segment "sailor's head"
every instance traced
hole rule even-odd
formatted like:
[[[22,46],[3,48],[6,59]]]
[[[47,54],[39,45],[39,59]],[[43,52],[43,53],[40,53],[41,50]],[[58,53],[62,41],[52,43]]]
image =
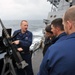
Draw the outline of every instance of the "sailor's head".
[[[51,23],[51,31],[53,32],[54,36],[59,36],[62,31],[64,31],[64,28],[62,22],[63,21],[62,18],[58,18],[54,19]]]
[[[45,29],[45,37],[50,37],[48,38],[53,37],[53,32],[51,30],[51,25],[47,25]]]
[[[20,25],[21,29],[22,32],[26,32],[26,31],[28,28],[28,22],[26,20],[22,20]]]
[[[67,34],[71,34],[71,33],[75,32],[75,6],[73,6],[69,8],[65,13],[63,17],[63,21],[64,29]]]

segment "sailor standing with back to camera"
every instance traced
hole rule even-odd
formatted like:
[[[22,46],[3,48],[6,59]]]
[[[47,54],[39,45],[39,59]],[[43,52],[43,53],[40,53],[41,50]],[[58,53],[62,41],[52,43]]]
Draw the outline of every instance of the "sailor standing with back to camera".
[[[18,32],[19,34],[18,35],[14,37],[14,45],[15,43],[18,48],[18,52],[19,51],[24,61],[25,60],[28,64],[28,66],[27,66],[23,69],[17,69],[18,75],[33,75],[32,63],[30,51],[29,53],[29,47],[31,46],[32,42],[32,38],[33,36],[31,32],[27,30],[28,28],[28,22],[26,20],[22,20],[20,25],[21,29],[17,30],[13,33],[13,36],[17,34]]]
[[[40,69],[38,75],[75,75],[75,6],[73,6],[69,8],[65,13],[63,19],[63,23],[65,32],[67,33],[67,37],[62,41],[56,43],[50,46],[47,51],[45,55],[41,64]]]

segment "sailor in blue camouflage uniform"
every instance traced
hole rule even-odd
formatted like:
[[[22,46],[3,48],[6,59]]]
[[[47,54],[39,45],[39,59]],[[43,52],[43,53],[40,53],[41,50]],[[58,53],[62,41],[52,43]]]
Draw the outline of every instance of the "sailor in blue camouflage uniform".
[[[63,19],[64,28],[66,33],[68,34],[66,38],[62,41],[56,43],[49,47],[45,55],[41,64],[40,69],[38,75],[75,75],[75,6],[73,6],[69,8],[65,13]]]
[[[19,51],[22,57],[28,64],[28,66],[27,66],[23,69],[19,69],[17,70],[19,75],[33,75],[32,63],[31,56],[29,49],[30,45],[31,47],[32,41],[33,36],[31,32],[27,30],[28,28],[28,22],[26,20],[22,20],[21,24],[20,25],[21,29],[17,30],[13,33],[13,36],[15,36],[14,39],[14,45],[15,43],[18,48],[18,52]]]
[[[52,30],[54,37],[55,35],[55,38],[52,42],[54,43],[59,42],[65,39],[65,38],[67,34],[65,33],[63,23],[62,25],[63,21],[62,18],[58,18],[54,19],[51,23],[51,32]]]

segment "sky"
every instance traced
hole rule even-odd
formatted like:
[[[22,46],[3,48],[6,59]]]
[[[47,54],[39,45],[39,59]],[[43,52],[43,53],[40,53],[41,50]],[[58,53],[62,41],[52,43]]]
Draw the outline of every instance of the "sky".
[[[18,20],[22,19],[31,20],[39,20],[46,19],[50,10],[50,2],[49,2],[46,0],[1,0],[0,3],[0,18],[4,20]]]

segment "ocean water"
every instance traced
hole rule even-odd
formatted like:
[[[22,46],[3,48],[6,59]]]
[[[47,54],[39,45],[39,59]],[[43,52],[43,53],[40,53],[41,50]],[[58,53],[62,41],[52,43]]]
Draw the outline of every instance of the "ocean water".
[[[45,29],[45,23],[44,25],[43,20],[28,20],[28,26],[29,24],[28,30],[29,30],[33,33],[34,37],[42,36],[44,34],[42,34],[44,27]],[[20,24],[21,20],[2,20],[3,23],[6,28],[11,28],[12,30],[12,35],[14,31],[18,29],[20,29]],[[0,24],[0,37],[2,34],[2,28]]]

